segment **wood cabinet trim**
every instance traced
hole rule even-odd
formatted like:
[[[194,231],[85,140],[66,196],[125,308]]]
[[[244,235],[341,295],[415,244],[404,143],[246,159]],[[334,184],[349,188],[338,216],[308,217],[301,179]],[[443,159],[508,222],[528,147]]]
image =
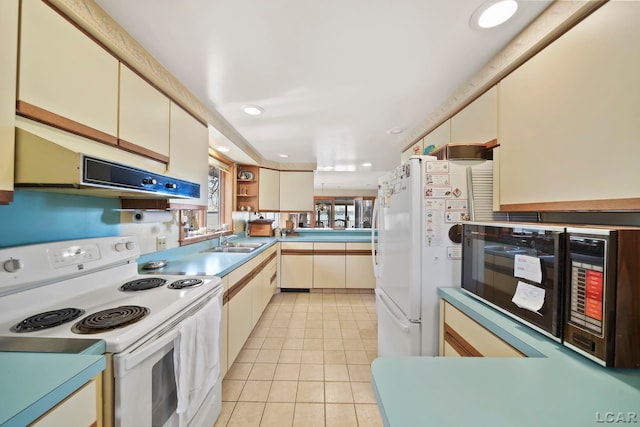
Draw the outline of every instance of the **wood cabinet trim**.
[[[619,211],[640,210],[640,198],[626,198],[624,199],[613,199],[591,200],[546,202],[533,203],[511,204],[500,204],[500,210],[506,212],[520,212],[543,211],[600,211],[604,210],[611,211]]]
[[[24,101],[16,101],[16,113],[21,116],[46,124],[65,131],[103,143],[114,146],[118,146],[118,138],[70,119],[36,106]]]
[[[445,322],[444,325],[444,341],[453,347],[457,353],[464,357],[483,357],[483,355],[468,342],[451,327]]]
[[[13,200],[13,191],[1,190],[0,191],[0,204],[8,204],[12,202]]]
[[[164,155],[153,151],[131,142],[118,138],[117,141],[118,145],[121,149],[153,159],[159,161],[163,163],[169,163],[169,156]]]
[[[359,249],[347,249],[346,251],[346,255],[349,256],[371,256],[372,254],[371,250]]]
[[[314,249],[313,252],[314,256],[334,255],[335,256],[343,256],[346,254],[346,250],[342,249],[343,250],[337,249]]]
[[[312,249],[281,249],[281,255],[285,256],[286,255],[293,255],[297,256],[300,255],[314,255],[314,250]]]

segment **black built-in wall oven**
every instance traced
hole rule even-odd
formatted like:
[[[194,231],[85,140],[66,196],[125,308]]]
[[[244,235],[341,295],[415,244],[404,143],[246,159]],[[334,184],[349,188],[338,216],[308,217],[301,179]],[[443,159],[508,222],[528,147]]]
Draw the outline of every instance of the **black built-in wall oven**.
[[[519,223],[478,222],[463,224],[462,271],[462,288],[508,315],[560,342],[562,335],[562,297],[564,268],[565,234],[563,227],[536,223]]]
[[[608,226],[581,226],[561,224],[525,223],[470,222],[463,225],[462,272],[462,288],[497,309],[547,335],[602,365],[620,368],[640,368],[640,229],[632,227]]]

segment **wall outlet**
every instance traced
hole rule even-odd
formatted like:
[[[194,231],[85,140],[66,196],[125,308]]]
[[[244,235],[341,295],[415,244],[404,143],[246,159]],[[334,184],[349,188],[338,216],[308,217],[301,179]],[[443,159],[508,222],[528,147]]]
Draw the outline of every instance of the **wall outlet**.
[[[165,250],[166,248],[166,236],[157,236],[156,239],[156,250],[158,251]]]

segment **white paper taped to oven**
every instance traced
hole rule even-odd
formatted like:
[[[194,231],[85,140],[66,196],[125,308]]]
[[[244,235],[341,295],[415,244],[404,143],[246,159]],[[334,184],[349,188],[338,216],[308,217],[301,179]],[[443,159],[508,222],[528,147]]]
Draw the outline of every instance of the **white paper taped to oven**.
[[[538,311],[543,307],[545,295],[545,290],[536,286],[528,284],[518,280],[517,288],[512,300],[518,307],[540,314]]]
[[[539,258],[531,256],[516,254],[514,260],[514,277],[522,278],[540,284],[542,281],[542,273],[541,262]]]

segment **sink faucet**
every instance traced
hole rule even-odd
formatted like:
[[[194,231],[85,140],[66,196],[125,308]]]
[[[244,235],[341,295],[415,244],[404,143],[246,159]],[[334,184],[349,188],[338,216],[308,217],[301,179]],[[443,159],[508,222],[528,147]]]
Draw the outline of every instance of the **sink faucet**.
[[[223,247],[228,245],[228,241],[233,238],[237,238],[238,236],[234,234],[231,235],[223,236],[220,237],[220,242],[219,246]]]

